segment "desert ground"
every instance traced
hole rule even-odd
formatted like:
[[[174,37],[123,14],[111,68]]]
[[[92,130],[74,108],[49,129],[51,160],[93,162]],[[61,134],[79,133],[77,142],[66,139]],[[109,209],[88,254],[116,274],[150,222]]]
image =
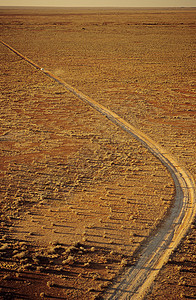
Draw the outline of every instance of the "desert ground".
[[[173,204],[175,189],[172,177],[166,168],[142,144],[98,112],[69,92],[65,88],[36,69],[0,43],[1,85],[1,103],[0,107],[1,121],[0,133],[1,145],[0,178],[1,183],[0,272],[0,299],[101,299],[104,291],[123,270],[137,261],[143,246],[158,229],[161,223],[168,215]],[[165,147],[196,180],[196,159],[195,150],[196,142],[194,62],[195,38],[195,9],[25,9],[0,9],[0,39],[33,61],[117,114]],[[192,223],[187,235],[162,269],[145,299],[196,299],[196,286],[194,282],[195,266],[195,223]]]

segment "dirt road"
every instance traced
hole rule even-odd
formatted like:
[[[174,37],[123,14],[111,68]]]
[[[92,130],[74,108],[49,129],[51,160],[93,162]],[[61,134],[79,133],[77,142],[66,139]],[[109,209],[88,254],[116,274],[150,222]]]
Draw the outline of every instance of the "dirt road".
[[[173,178],[176,190],[175,202],[170,214],[156,233],[156,235],[151,238],[141,254],[140,258],[137,264],[126,271],[121,278],[118,278],[114,284],[105,292],[104,299],[142,299],[156,276],[163,265],[168,260],[169,256],[185,234],[194,217],[195,211],[195,185],[192,178],[170,155],[164,148],[160,146],[139,130],[131,125],[114,113],[60,79],[51,73],[43,69],[33,62],[5,43],[2,42],[5,46],[25,60],[47,76],[56,81],[79,98],[87,103],[105,116],[113,122],[135,137],[138,140],[147,148],[167,167]]]
[[[172,158],[165,154],[162,157],[161,151],[158,156],[157,149],[156,154],[168,168],[171,173],[175,183],[176,190],[175,203],[168,218],[165,221],[155,236],[153,236],[146,247],[143,251],[137,264],[125,272],[121,278],[118,278],[116,282],[106,293],[105,299],[142,299],[158,273],[163,265],[168,260],[169,256],[179,243],[186,232],[194,216],[194,184],[192,180],[181,167],[176,165]]]

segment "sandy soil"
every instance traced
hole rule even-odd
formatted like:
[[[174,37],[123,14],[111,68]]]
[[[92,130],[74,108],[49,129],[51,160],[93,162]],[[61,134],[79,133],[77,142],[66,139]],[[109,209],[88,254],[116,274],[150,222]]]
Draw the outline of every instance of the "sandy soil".
[[[127,264],[132,264],[137,256],[137,251],[168,212],[174,196],[173,182],[165,167],[140,144],[87,105],[77,99],[1,45],[1,63],[3,72],[1,78],[1,115],[2,119],[1,136],[2,145],[1,176],[1,291],[2,299],[8,297],[37,299],[45,296],[60,299],[91,299],[97,296]],[[6,42],[34,61],[84,92],[91,97],[108,107],[164,145],[195,176],[196,172],[194,152],[195,142],[195,93],[193,83],[193,64],[194,10],[153,11],[149,10],[111,11],[77,10],[9,11],[1,10],[1,38]],[[159,292],[155,287],[148,299],[155,299]],[[168,289],[164,289],[160,299],[164,299]],[[189,285],[194,285],[190,278]]]
[[[154,299],[156,296],[156,299],[163,299],[167,297],[169,299],[195,299],[196,297],[195,275],[195,271],[196,235],[196,228],[195,224],[196,223],[192,224],[189,232],[185,238],[170,258],[168,262],[162,269],[160,273],[156,279],[149,293],[145,299]]]

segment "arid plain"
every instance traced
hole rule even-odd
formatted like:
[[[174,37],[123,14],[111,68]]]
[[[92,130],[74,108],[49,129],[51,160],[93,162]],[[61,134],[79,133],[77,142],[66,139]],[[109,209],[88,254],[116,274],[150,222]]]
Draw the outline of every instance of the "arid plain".
[[[0,294],[1,299],[100,299],[103,291],[123,269],[135,263],[142,247],[151,235],[155,233],[164,218],[169,214],[175,195],[174,183],[167,169],[140,143],[112,122],[15,54],[1,44],[0,49],[1,79],[1,126],[0,130],[1,148],[0,178],[1,184]],[[195,152],[196,140],[194,66],[195,34],[195,9],[189,9],[17,9],[0,9],[1,39],[25,56],[98,102],[107,107],[165,147],[196,180],[196,159]],[[195,223],[190,226],[190,231],[158,276],[146,299],[196,299],[196,289],[193,278],[195,271]]]

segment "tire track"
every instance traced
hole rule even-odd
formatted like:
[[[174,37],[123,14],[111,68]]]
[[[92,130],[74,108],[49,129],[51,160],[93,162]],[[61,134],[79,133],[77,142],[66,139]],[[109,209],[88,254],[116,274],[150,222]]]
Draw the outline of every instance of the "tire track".
[[[84,94],[80,91],[73,87],[54,75],[50,72],[45,70],[41,67],[1,40],[2,44],[37,69],[53,80],[57,82],[80,99],[85,102],[105,116],[114,123],[133,136],[138,140],[158,158],[167,168],[171,174],[174,181],[176,192],[175,201],[170,214],[159,229],[155,236],[153,236],[145,247],[136,265],[130,268],[120,277],[116,281],[104,294],[104,299],[142,299],[158,273],[162,267],[164,263],[166,263],[172,251],[176,248],[180,241],[186,233],[195,215],[195,185],[193,179],[189,173],[180,166],[166,150],[138,129],[130,124],[113,112]]]

